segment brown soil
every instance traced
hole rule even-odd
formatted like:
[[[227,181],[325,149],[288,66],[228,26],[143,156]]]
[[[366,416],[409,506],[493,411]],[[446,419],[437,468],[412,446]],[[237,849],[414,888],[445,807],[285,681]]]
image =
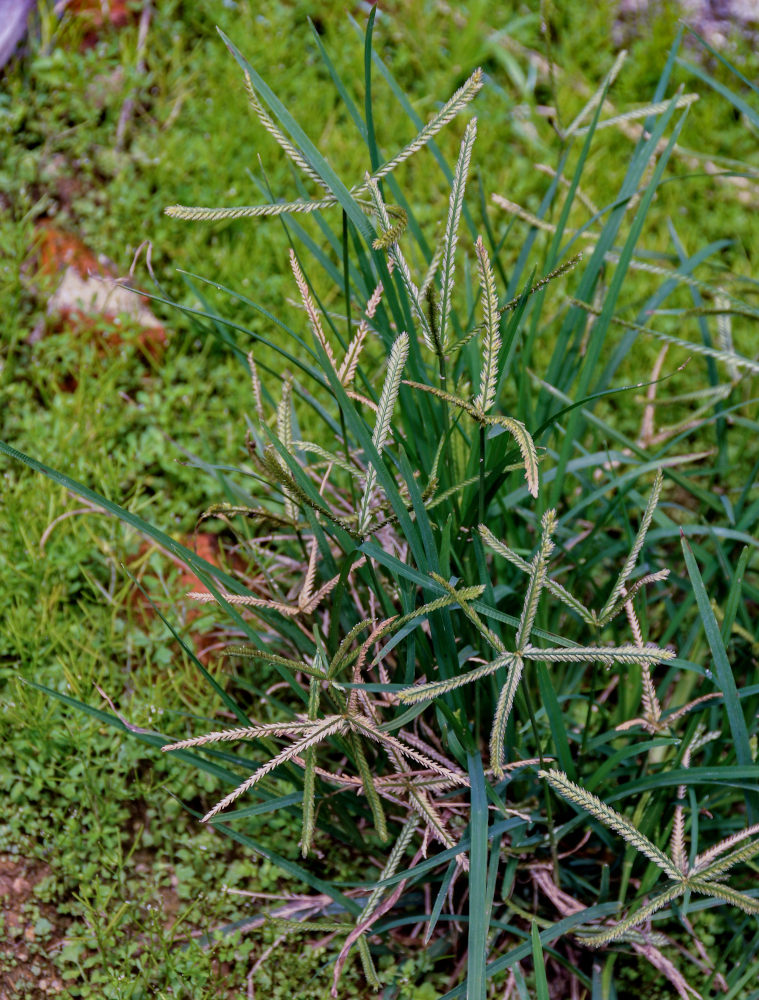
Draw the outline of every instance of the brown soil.
[[[23,995],[26,1000],[36,1000],[59,995],[64,987],[50,957],[63,943],[67,926],[60,924],[60,918],[54,907],[43,904],[35,906],[35,917],[30,919],[25,906],[33,899],[35,886],[50,873],[49,867],[41,862],[23,858],[0,855],[0,904],[3,921],[3,942],[0,948],[0,1000],[4,1000]],[[41,912],[53,926],[53,934],[46,934],[44,941],[38,939],[35,929],[36,916]]]

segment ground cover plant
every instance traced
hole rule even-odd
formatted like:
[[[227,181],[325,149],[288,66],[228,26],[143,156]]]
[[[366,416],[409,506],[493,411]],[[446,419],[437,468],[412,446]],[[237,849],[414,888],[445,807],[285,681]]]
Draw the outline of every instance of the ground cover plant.
[[[257,740],[247,753],[218,751],[191,706],[188,724],[159,727],[210,748],[206,756],[178,752],[207,773],[196,813],[279,864],[315,891],[271,920],[273,966],[293,933],[338,941],[327,961],[345,996],[358,988],[353,950],[391,996],[405,989],[388,974],[387,959],[413,946],[403,929],[423,923],[432,941],[428,996],[454,990],[581,991],[622,995],[644,958],[682,991],[683,975],[703,992],[727,974],[735,996],[754,975],[751,947],[729,968],[701,949],[711,936],[712,956],[751,925],[711,904],[727,897],[753,907],[746,867],[725,886],[726,863],[750,862],[750,845],[736,838],[723,860],[714,845],[745,827],[755,778],[749,599],[756,597],[748,553],[729,567],[755,533],[753,474],[744,475],[751,442],[751,357],[732,348],[752,314],[751,287],[724,274],[696,287],[690,273],[702,260],[649,259],[635,248],[673,147],[671,126],[682,127],[677,100],[660,101],[619,193],[600,216],[590,251],[578,262],[565,227],[583,225],[582,205],[553,184],[538,216],[493,233],[493,210],[482,212],[465,183],[478,154],[472,123],[449,172],[453,194],[436,235],[371,149],[370,101],[363,119],[369,154],[359,169],[382,174],[377,184],[351,172],[341,184],[248,65],[241,81],[271,129],[296,130],[289,148],[320,195],[319,242],[288,218],[296,306],[289,308],[287,340],[272,342],[262,362],[259,330],[230,344],[253,374],[249,462],[238,471],[214,469],[227,505],[214,507],[238,575],[222,574],[129,514],[110,508],[188,561],[229,614],[228,688],[213,687],[223,713],[240,721],[233,735]],[[604,370],[597,362],[618,326],[630,343],[646,328],[681,332],[693,288],[706,297],[689,319],[708,340],[672,346],[714,362],[715,383],[686,409],[691,426],[625,433],[628,416],[600,409],[625,357],[619,346]],[[578,180],[593,147],[598,102],[565,142],[570,185]],[[274,855],[264,832],[273,815],[287,815],[308,861]],[[211,816],[217,779],[236,787],[243,777],[257,802]],[[364,878],[367,846],[384,876],[379,887],[345,886],[346,870]],[[474,75],[425,137],[468,104],[481,79]],[[629,276],[643,265],[653,286],[626,299]],[[603,824],[641,851],[613,863],[616,842]],[[647,386],[649,425],[667,391]],[[149,718],[137,738],[157,746],[164,741]],[[221,335],[234,335],[218,307],[205,305]],[[592,930],[618,944],[599,953],[589,950]],[[656,865],[676,883],[657,896]],[[729,649],[742,698],[730,687],[730,668],[720,641]],[[708,912],[690,897],[709,885]],[[356,123],[362,117],[345,90],[340,95]],[[677,310],[678,327],[667,326],[663,303]],[[678,553],[680,527],[696,550]],[[110,713],[95,711],[96,721],[126,726]],[[634,922],[655,913],[657,933]],[[278,379],[284,350],[292,378]],[[518,233],[521,258],[506,249]],[[246,490],[251,475],[270,484]],[[707,737],[729,731],[729,745]]]

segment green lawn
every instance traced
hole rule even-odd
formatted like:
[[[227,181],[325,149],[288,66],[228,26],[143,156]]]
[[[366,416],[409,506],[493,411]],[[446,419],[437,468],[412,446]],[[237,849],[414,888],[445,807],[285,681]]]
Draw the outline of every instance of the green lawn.
[[[214,520],[195,528],[201,512],[227,496],[225,477],[207,466],[241,466],[247,459],[245,436],[256,406],[241,357],[259,337],[284,342],[266,310],[305,335],[306,325],[287,259],[289,244],[327,246],[326,217],[186,223],[162,214],[166,205],[238,205],[303,195],[302,182],[248,107],[241,73],[214,28],[220,26],[287,105],[338,175],[358,184],[372,163],[319,50],[322,44],[363,114],[365,9],[325,3],[310,27],[305,3],[157,3],[140,52],[136,16],[125,29],[101,29],[95,47],[82,47],[82,24],[67,14],[59,24],[42,2],[39,29],[22,58],[6,69],[0,90],[0,273],[2,441],[82,483],[189,546],[209,544],[208,531],[234,537]],[[163,733],[203,732],[235,718],[135,587],[134,575],[185,642],[218,648],[228,639],[211,604],[195,618],[186,571],[136,530],[3,456],[0,586],[1,786],[7,806],[0,824],[0,874],[6,938],[0,953],[0,996],[141,997],[326,997],[332,977],[331,949],[284,942],[272,927],[245,928],[261,909],[261,894],[304,893],[303,884],[268,860],[195,821],[218,797],[218,777],[196,771],[125,732],[126,725]],[[491,227],[501,294],[519,268],[532,217],[515,218],[491,200],[497,193],[545,221],[515,294],[544,271],[559,207],[540,208],[562,147],[547,108],[558,106],[559,130],[573,120],[615,61],[609,33],[613,5],[552,4],[550,37],[542,33],[538,3],[390,5],[376,20],[374,49],[422,122],[480,65],[487,81],[475,104],[479,136],[466,200],[475,232]],[[758,99],[716,57],[695,46],[683,50],[667,92],[697,93],[637,241],[637,261],[653,267],[629,271],[614,311],[622,321],[646,323],[640,312],[662,283],[660,272],[709,247],[696,277],[749,303],[729,319],[735,352],[755,358]],[[726,637],[740,687],[756,681],[756,462],[756,368],[723,403],[713,401],[671,453],[692,456],[665,496],[668,525],[708,525],[691,536],[711,597],[729,613],[739,540],[754,539],[734,631]],[[154,283],[141,256],[134,282],[158,298],[150,304],[168,336],[158,359],[141,351],[135,321],[102,323],[121,343],[95,337],[92,323],[58,323],[45,314],[56,279],[36,268],[42,221],[68,231],[126,275],[141,242],[151,240]],[[615,387],[669,375],[658,391],[657,427],[692,420],[702,392],[724,379],[722,363],[674,347],[654,375],[661,342],[641,337],[615,369]],[[599,217],[576,247],[589,257],[631,161],[635,140],[615,126],[598,130],[566,225],[571,230]],[[448,990],[461,947],[438,935],[428,953],[402,938],[376,958],[385,998],[431,1000]],[[579,539],[598,524],[612,541],[596,541],[577,579],[605,581],[633,531],[624,503],[609,500],[616,481],[613,461],[576,484],[591,499],[575,527]],[[650,103],[678,24],[669,8],[632,44],[601,119]],[[428,149],[394,174],[423,231],[406,252],[420,274],[446,219],[449,183]],[[539,393],[526,371],[550,371],[566,301],[558,292],[526,324],[505,394],[525,419]],[[698,663],[710,659],[692,598],[654,600],[645,626],[661,645],[672,640],[683,658]],[[276,719],[275,671],[251,678],[212,652],[203,663],[257,718]],[[376,140],[384,159],[418,131],[378,66],[374,70]],[[249,817],[245,834],[291,862],[299,858],[300,806]],[[636,438],[644,418],[645,388],[598,401],[601,447],[623,450],[611,431]],[[715,316],[682,316],[699,301],[684,284],[666,301],[657,329],[699,344],[720,334]],[[331,878],[348,882],[363,878],[368,863],[382,865],[379,841],[369,840],[371,862],[344,843],[328,858]],[[267,405],[278,400],[283,363],[275,348],[256,347]],[[469,316],[478,290],[472,240],[467,233],[459,313]],[[703,943],[719,947],[735,930],[730,916],[701,912]],[[326,313],[344,311],[341,286],[315,267],[312,281]],[[442,158],[453,169],[465,125],[459,117],[435,138]],[[617,959],[617,996],[635,996],[637,961],[630,951]],[[51,697],[36,684],[125,720],[122,731]],[[373,997],[357,963],[346,965],[339,996]],[[688,579],[674,527],[663,542],[679,584]],[[695,681],[688,672],[659,679],[685,702]],[[749,80],[755,79],[759,56],[739,50],[731,56]],[[125,97],[136,95],[121,149],[115,141]],[[606,364],[626,331],[614,323],[598,365]],[[754,118],[704,80],[707,75],[745,100]],[[245,329],[237,332],[186,310],[217,313]],[[569,149],[563,175],[571,180],[582,145]],[[544,997],[526,962],[526,995]],[[611,265],[600,276],[599,304],[614,279]],[[559,498],[565,512],[575,504],[570,487]],[[732,979],[730,997],[754,996]],[[323,258],[339,271],[339,248]],[[294,786],[284,777],[275,786],[285,796]],[[632,507],[646,503],[642,485]]]

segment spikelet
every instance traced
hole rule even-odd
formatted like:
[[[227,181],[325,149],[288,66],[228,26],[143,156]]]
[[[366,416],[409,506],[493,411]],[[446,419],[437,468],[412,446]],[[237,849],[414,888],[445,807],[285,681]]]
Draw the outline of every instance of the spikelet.
[[[261,383],[255,362],[253,351],[249,351],[247,357],[251,378],[251,386],[253,394],[256,414],[261,424],[265,423],[265,418],[262,399]]]
[[[482,87],[482,71],[478,68],[465,83],[422,130],[394,157],[380,166],[378,170],[362,183],[351,188],[350,194],[359,201],[359,195],[367,190],[370,181],[377,182],[392,172],[397,166],[422,149],[456,114],[467,106]],[[295,213],[311,213],[338,205],[338,199],[332,195],[327,195],[321,199],[313,200],[300,199],[294,202],[232,207],[212,207],[175,205],[167,207],[164,211],[169,217],[194,221],[209,221],[255,217],[269,217]],[[251,81],[247,78],[246,85],[255,112],[286,153],[308,177],[324,188],[324,183],[299,151],[281,131],[264,110],[253,89]]]
[[[719,882],[708,881],[690,877],[688,881],[688,887],[694,892],[722,900],[735,906],[744,912],[754,915],[759,914],[759,900],[731,888]]]
[[[258,648],[253,646],[243,644],[226,646],[224,651],[228,655],[240,656],[262,661],[285,667],[293,672],[303,672],[312,677],[325,678],[324,672],[316,665],[316,659],[312,665],[304,662],[283,657]]]
[[[403,369],[408,355],[409,345],[408,333],[401,333],[395,341],[391,350],[385,382],[381,394],[378,406],[377,418],[372,438],[373,443],[378,452],[382,451],[389,437],[392,414],[398,395],[401,383]]]
[[[759,853],[759,840],[754,840],[737,848],[723,858],[717,856],[725,851],[732,845],[759,831],[759,823],[739,833],[726,839],[714,847],[711,852],[706,852],[714,859],[705,864],[702,858],[698,859],[694,868],[700,878],[711,880],[717,880],[737,863],[749,861]]]
[[[384,290],[382,282],[378,282],[377,286],[367,302],[365,312],[366,317],[370,320],[374,318],[376,311],[380,304]]]
[[[338,377],[342,385],[347,387],[352,383],[369,329],[369,323],[374,317],[381,301],[383,292],[383,284],[379,281],[377,286],[367,302],[365,309],[365,319],[361,320],[349,346],[338,373]]]
[[[372,440],[377,452],[381,453],[389,435],[393,410],[399,393],[403,369],[408,355],[409,343],[408,333],[402,333],[396,339],[390,353],[385,381],[380,397]],[[371,499],[376,481],[377,471],[374,465],[370,463],[367,473],[358,520],[358,533],[366,532],[369,521]]]
[[[663,477],[660,469],[656,475],[652,490],[648,500],[640,526],[633,545],[612,589],[611,593],[599,615],[599,621],[602,625],[615,606],[624,589],[626,581],[634,568],[643,545],[661,493]]]
[[[532,437],[522,422],[513,418],[504,416],[489,416],[485,415],[482,420],[488,425],[501,427],[512,435],[519,449],[523,461],[528,492],[536,499],[539,493],[539,463],[537,451]]]
[[[349,522],[335,514],[327,504],[315,500],[304,490],[286,467],[280,455],[269,445],[260,457],[261,466],[269,476],[281,486],[284,496],[293,500],[316,511],[353,536],[358,537],[357,533]]]
[[[274,139],[295,165],[310,179],[321,187],[326,188],[325,184],[321,178],[311,166],[300,151],[275,123],[262,104],[254,88],[249,73],[245,70],[244,75],[245,87],[251,107],[264,128]]]
[[[704,344],[685,340],[630,321],[617,316],[612,316],[611,321],[623,328],[633,330],[650,337],[654,337],[664,343],[680,347],[689,352],[712,358],[725,364],[733,371],[744,369],[755,374],[759,374],[759,362],[753,360],[740,355],[733,351],[717,349]],[[594,315],[600,315],[600,310],[595,308],[588,303],[572,298],[570,302],[575,305]],[[693,283],[681,279],[688,285]]]
[[[504,667],[511,667],[516,655],[507,652],[499,656],[491,662],[481,665],[458,676],[439,681],[406,688],[398,692],[398,699],[405,704],[414,704],[433,699],[467,684],[489,675]]]
[[[461,145],[450,193],[447,223],[443,243],[441,280],[442,284],[438,323],[439,339],[441,349],[444,353],[448,346],[448,326],[454,282],[455,268],[455,255],[458,237],[458,232],[470,162],[477,129],[477,121],[474,117],[467,126]]]
[[[529,640],[532,631],[541,593],[545,583],[547,563],[554,546],[551,536],[556,527],[556,514],[555,510],[548,510],[543,516],[541,524],[542,531],[540,545],[530,565],[530,574],[516,639],[517,650],[522,653]]]
[[[386,620],[381,629],[375,636],[375,641],[396,630],[417,619],[420,623],[435,611],[455,605],[462,596],[464,600],[477,600],[485,590],[484,585],[477,585],[472,587],[459,588],[453,595],[447,594],[427,603],[400,617],[393,617]],[[372,663],[376,665],[380,656]]]
[[[381,166],[373,175],[372,180],[379,180],[391,172],[401,163],[420,150],[449,122],[472,101],[482,87],[483,83],[483,74],[481,69],[477,68],[463,85],[457,90],[443,107],[418,134],[415,138],[394,157]]]
[[[366,933],[372,916],[377,911],[385,889],[383,887],[372,890],[356,920],[356,926],[352,933],[360,953],[365,974],[370,984],[377,989],[381,989],[366,941]],[[418,827],[418,818],[416,814],[412,814],[403,827],[392,849],[379,878],[380,884],[395,874]],[[346,954],[352,943],[350,934],[343,949]],[[335,987],[337,984],[338,971],[336,968]],[[395,895],[391,892],[390,900]]]
[[[559,795],[592,815],[621,836],[626,841],[651,860],[671,878],[678,882],[681,882],[681,872],[673,862],[629,821],[594,795],[573,782],[562,771],[552,770],[538,772]]]
[[[319,548],[316,540],[314,537],[311,547],[306,574],[298,598],[298,605],[304,608],[310,605],[314,596],[313,590],[316,578],[317,562],[319,554]],[[337,583],[337,579],[335,579],[333,586]]]
[[[431,577],[439,584],[446,589],[451,596],[456,598],[461,610],[472,622],[479,632],[498,654],[503,654],[507,651],[500,639],[484,622],[480,616],[470,604],[468,600],[463,597],[461,591],[453,587],[449,581],[435,572],[430,572]]]
[[[334,355],[331,347],[324,333],[319,314],[314,304],[307,284],[300,267],[294,250],[290,249],[289,254],[291,267],[306,311],[315,337],[324,350],[334,371],[337,371]]]
[[[419,323],[423,338],[429,346],[433,346],[432,332],[429,321],[425,313],[418,289],[413,280],[407,263],[396,241],[392,241],[388,247],[389,260],[398,271],[408,296],[415,317]],[[378,229],[381,236],[391,230],[393,225],[390,221],[388,211],[375,180],[367,175],[366,182],[379,224]]]
[[[697,856],[695,861],[693,870],[700,875],[712,870],[712,866],[716,863],[723,863],[717,861],[720,855],[726,851],[734,849],[743,840],[759,832],[759,824],[755,824],[726,838],[718,844]],[[759,849],[759,840],[749,846]]]
[[[426,271],[419,289],[420,298],[423,300],[427,297],[429,291],[434,287],[433,283],[441,262],[444,246],[444,242],[439,239],[435,246],[430,262]]]
[[[555,225],[540,218],[504,196],[494,193],[491,197],[494,203],[509,213],[521,219],[534,228],[550,233],[555,233],[556,229]],[[588,234],[587,239],[593,239],[592,234]]]
[[[378,793],[374,785],[374,779],[361,742],[355,730],[351,735],[350,740],[357,768],[367,800],[369,804],[377,833],[382,841],[387,841],[389,837],[384,810]]]
[[[418,818],[414,814],[406,822],[394,844],[384,868],[378,881],[382,882],[395,874],[418,826]],[[375,910],[385,889],[377,886],[369,895],[357,920],[357,924],[361,923],[369,917]]]
[[[582,942],[590,947],[597,948],[603,945],[624,937],[630,930],[640,925],[655,913],[682,894],[684,887],[680,884],[674,884],[667,887],[650,902],[618,923],[600,932],[595,932],[591,935],[583,935]]]
[[[286,214],[302,213],[309,214],[336,205],[337,201],[333,196],[315,200],[299,200],[292,202],[281,202],[249,206],[222,207],[189,206],[175,205],[169,206],[163,210],[167,216],[187,221],[212,221],[262,217],[274,217]]]
[[[648,643],[643,649],[633,644],[623,644],[618,646],[600,647],[581,646],[577,647],[538,648],[528,645],[519,651],[527,659],[548,662],[572,662],[595,661],[610,665],[617,663],[642,663],[661,662],[674,658],[675,654],[672,650],[664,649]]]
[[[520,307],[524,300],[536,294],[553,281],[572,271],[583,259],[583,253],[580,252],[573,257],[559,265],[530,287],[502,305],[498,308],[499,315],[512,311]],[[484,323],[477,326],[458,343],[461,348],[472,339],[484,327]]]
[[[493,723],[490,741],[490,752],[491,766],[496,777],[500,779],[505,775],[505,742],[506,728],[523,670],[523,661],[521,657],[515,655],[509,668],[506,681],[500,692]]]
[[[292,376],[286,375],[283,380],[281,397],[277,409],[277,434],[281,443],[289,453],[292,449],[293,442],[292,425]]]
[[[233,516],[242,516],[263,523],[267,522],[273,525],[283,526],[292,524],[290,519],[267,509],[261,508],[234,505],[224,502],[209,505],[209,507],[197,518],[196,527],[205,520],[212,517],[218,517],[225,520]]]
[[[595,109],[603,99],[619,73],[627,56],[627,51],[623,49],[618,54],[611,68],[591,97],[565,131],[564,136],[568,139]]]
[[[627,592],[627,601],[629,601],[642,589],[650,583],[663,581],[668,578],[670,572],[667,568],[643,576],[637,579],[629,588],[625,588]],[[626,603],[619,603],[604,617],[604,624],[607,624],[611,621],[626,607]],[[594,613],[594,622],[599,625],[599,615]]]
[[[331,452],[314,442],[299,440],[293,442],[293,447],[295,451],[316,455],[320,459],[329,466],[334,466],[341,469],[352,477],[357,477],[360,473],[357,467],[349,463],[343,456],[337,455]],[[321,463],[313,463],[313,468],[317,468]]]
[[[277,409],[277,435],[284,448],[290,453],[292,452],[293,437],[292,432],[292,378],[288,375],[283,379],[281,399]],[[297,508],[291,493],[286,490],[284,503],[286,516],[295,524],[298,516]],[[278,456],[279,464],[283,471],[287,473],[287,467],[283,458]]]
[[[412,748],[399,739],[380,729],[370,720],[364,716],[351,716],[349,721],[352,729],[361,733],[385,747],[389,751],[394,751],[420,764],[426,769],[430,770],[440,775],[455,785],[468,787],[470,781],[466,775],[454,772],[425,755]]]
[[[586,624],[596,625],[596,620],[594,614],[588,610],[582,602],[575,597],[560,584],[547,576],[544,585],[549,592],[577,614]],[[530,573],[530,564],[502,542],[497,539],[486,525],[480,524],[478,529],[485,543],[512,564],[526,573]]]
[[[672,107],[672,101],[664,101],[653,103],[641,108],[631,110],[598,122],[595,127],[596,131],[600,129],[654,116],[660,115]],[[674,100],[674,110],[679,110],[690,106],[699,99],[699,95],[695,93],[681,95]],[[589,130],[590,126],[575,128],[574,133],[579,136],[586,134]]]
[[[341,668],[350,665],[354,658],[349,652],[353,643],[360,634],[364,630],[374,623],[375,619],[369,618],[360,621],[354,625],[342,640],[329,665],[327,673],[329,677],[334,677]],[[360,651],[355,651],[357,657]]]
[[[372,244],[374,250],[389,250],[393,244],[398,242],[400,238],[406,230],[408,223],[407,214],[401,209],[396,209],[396,219],[376,237]]]
[[[522,422],[506,416],[491,416],[483,413],[467,400],[441,389],[411,380],[405,380],[405,384],[413,388],[427,392],[462,409],[479,423],[488,426],[498,426],[509,432],[514,438],[522,456],[528,490],[533,497],[537,497],[539,490],[539,465],[537,451],[531,436]]]
[[[304,735],[298,740],[264,764],[247,779],[218,803],[202,818],[202,822],[207,822],[220,812],[224,810],[264,777],[282,764],[300,756],[309,748],[333,735],[337,735],[344,732],[347,726],[345,719],[341,716],[328,716],[316,723],[311,724],[310,729],[304,731]]]
[[[641,666],[642,696],[644,719],[655,728],[659,725],[661,718],[661,708],[651,674],[648,662],[643,662]],[[628,595],[624,605],[627,617],[637,646],[642,649],[644,645],[639,622],[633,606],[631,597]]]
[[[368,324],[365,320],[361,320],[355,334],[350,343],[344,359],[337,373],[340,383],[345,387],[349,386],[353,381],[365,340],[369,330]]]
[[[249,739],[284,736],[306,731],[309,727],[309,722],[291,722],[287,723],[273,723],[260,726],[250,726],[212,732],[162,746],[162,752],[168,752],[200,746],[220,741],[231,742]]]
[[[495,395],[498,378],[498,362],[501,345],[500,328],[500,317],[494,277],[488,254],[481,237],[478,237],[475,247],[481,281],[485,331],[482,352],[482,364],[480,376],[480,390],[474,401],[474,406],[484,414],[490,409],[495,401]]]

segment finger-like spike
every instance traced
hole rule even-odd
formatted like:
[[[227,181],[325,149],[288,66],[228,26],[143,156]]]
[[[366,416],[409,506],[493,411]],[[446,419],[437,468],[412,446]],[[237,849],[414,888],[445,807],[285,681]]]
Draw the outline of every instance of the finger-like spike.
[[[330,344],[325,335],[319,314],[314,303],[306,281],[299,264],[294,250],[290,249],[289,253],[291,267],[307,314],[315,337],[324,350],[334,371],[337,372],[334,355]]]
[[[631,573],[634,568],[643,545],[661,493],[663,477],[660,469],[656,475],[651,493],[648,500],[634,543],[605,605],[599,615],[599,621],[603,622],[606,616],[616,604]]]
[[[482,351],[482,361],[479,392],[474,401],[474,406],[485,414],[495,402],[495,394],[498,381],[498,369],[499,353],[501,348],[500,319],[494,276],[487,251],[480,236],[475,245],[480,275],[484,318],[484,335]]]
[[[393,411],[399,394],[403,370],[408,355],[409,345],[408,333],[401,333],[395,341],[391,350],[385,380],[379,401],[372,441],[377,451],[381,453],[389,436]],[[358,533],[366,532],[370,517],[370,505],[376,481],[377,471],[374,464],[370,464],[367,473],[358,520]]]
[[[521,679],[523,668],[523,661],[521,657],[514,655],[510,664],[506,682],[500,692],[493,724],[490,743],[490,751],[491,767],[495,776],[500,779],[505,775],[505,741],[506,729],[516,693]]]
[[[443,245],[441,280],[442,286],[438,324],[440,348],[444,352],[448,345],[448,325],[454,285],[455,263],[455,255],[458,237],[458,232],[470,162],[477,129],[477,121],[474,117],[467,126],[461,146],[451,188],[447,222]]]
[[[682,874],[673,861],[669,858],[628,820],[594,795],[572,781],[562,772],[553,770],[539,772],[541,777],[545,779],[557,793],[593,816],[605,825],[620,835],[625,840],[652,861],[673,880],[682,883]]]
[[[309,728],[301,738],[290,746],[286,748],[262,766],[240,785],[219,802],[202,818],[202,822],[207,822],[220,812],[224,810],[270,772],[297,756],[301,756],[306,750],[331,736],[343,733],[346,728],[346,723],[342,716],[330,716],[315,724],[311,724]]]
[[[551,537],[556,525],[556,514],[554,510],[549,510],[543,515],[541,527],[542,531],[540,545],[530,565],[530,575],[516,639],[517,650],[521,652],[523,648],[529,641],[538,607],[541,593],[545,583],[548,560],[553,549],[554,545]]]

